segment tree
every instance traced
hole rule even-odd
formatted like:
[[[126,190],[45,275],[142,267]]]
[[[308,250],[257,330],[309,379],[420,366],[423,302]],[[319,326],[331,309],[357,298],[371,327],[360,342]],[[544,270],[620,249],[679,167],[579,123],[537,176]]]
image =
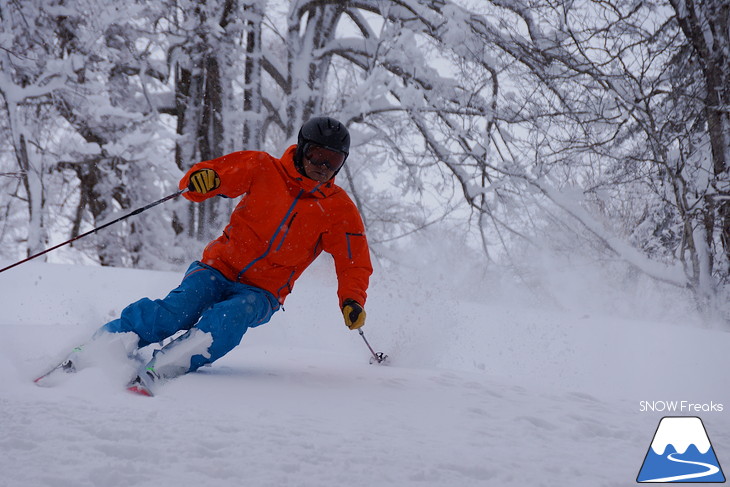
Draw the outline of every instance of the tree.
[[[705,240],[708,247],[708,265],[713,267],[714,258],[720,251],[720,246],[724,251],[720,273],[725,284],[730,278],[730,156],[730,102],[730,8],[725,2],[715,1],[700,2],[677,0],[671,0],[671,4],[674,9],[677,21],[689,45],[688,53],[684,58],[692,69],[684,72],[686,80],[695,80],[695,73],[702,72],[699,97],[686,101],[689,106],[697,105],[697,112],[693,113],[693,119],[705,122],[697,127],[710,142],[712,167],[708,178],[710,183],[703,197],[704,210]]]
[[[530,134],[500,141],[501,163],[491,162],[491,171],[508,176],[512,183],[529,185],[580,222],[608,250],[636,268],[660,280],[692,289],[702,306],[711,310],[725,299],[716,295],[728,279],[727,257],[718,252],[726,238],[723,188],[727,188],[726,153],[727,127],[721,115],[727,84],[721,86],[720,77],[728,61],[702,47],[695,38],[714,39],[710,45],[727,54],[727,8],[709,2],[704,10],[689,13],[698,6],[673,2],[674,13],[665,2],[573,2],[569,4],[533,3],[528,7],[517,2],[490,2],[505,13],[498,27],[485,16],[468,19],[473,31],[514,60],[520,68],[507,71],[513,80],[520,79],[524,88],[517,90],[516,110],[500,110],[500,124],[512,127],[511,134]],[[697,66],[714,64],[714,68],[703,68],[706,74],[698,83]],[[703,19],[690,33],[693,17]],[[577,191],[583,194],[578,199],[565,193]],[[704,149],[712,146],[712,156]]]
[[[151,145],[149,141],[165,134],[158,120],[151,87],[163,77],[150,60],[150,51],[140,52],[137,47],[145,44],[142,31],[134,18],[141,10],[119,10],[114,2],[96,2],[93,12],[85,11],[86,6],[73,2],[10,2],[1,13],[9,34],[3,37],[3,70],[5,78],[2,84],[8,123],[13,132],[30,212],[28,249],[31,253],[45,245],[42,235],[54,232],[76,236],[88,214],[91,225],[96,225],[116,210],[129,208],[149,194],[155,185],[149,178],[142,177],[137,162],[159,156],[160,145]],[[144,225],[141,219],[106,233],[95,242],[100,263],[108,265],[136,265],[144,253],[141,249]],[[70,182],[69,173],[75,174],[75,189],[71,195],[58,187]],[[33,119],[38,127],[29,131],[22,124]],[[64,200],[49,207],[48,200],[60,197]],[[48,221],[54,222],[54,229],[48,228]],[[51,182],[40,183],[53,177]]]
[[[301,122],[318,113],[344,120],[353,135],[353,153],[338,178],[359,205],[375,248],[443,221],[471,236],[484,252],[484,264],[506,261],[523,273],[515,254],[525,246],[564,245],[595,255],[616,257],[655,279],[690,289],[704,307],[722,304],[728,285],[730,205],[728,198],[728,7],[716,0],[701,4],[687,0],[550,2],[425,0],[228,0],[141,2],[121,6],[97,1],[97,16],[80,15],[81,4],[68,0],[62,3],[12,2],[0,12],[13,35],[3,37],[5,83],[2,128],[12,134],[13,172],[21,178],[3,180],[20,197],[1,205],[16,221],[20,198],[35,229],[41,220],[72,219],[74,231],[167,190],[195,162],[239,149],[263,149],[278,154],[293,142]],[[202,206],[167,206],[156,214],[155,225],[141,219],[99,240],[95,253],[103,264],[142,265],[164,257],[141,242],[170,240],[182,251],[187,236],[205,241],[219,232],[235,202],[217,199]],[[63,188],[64,204],[57,204],[43,188],[51,179]],[[44,170],[33,174],[34,157],[47,162]],[[17,53],[38,52],[25,59]]]

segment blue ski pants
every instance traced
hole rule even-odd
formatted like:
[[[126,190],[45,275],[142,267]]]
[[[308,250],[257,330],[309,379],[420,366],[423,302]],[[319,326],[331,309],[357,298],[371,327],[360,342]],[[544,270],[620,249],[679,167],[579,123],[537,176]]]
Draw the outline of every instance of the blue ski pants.
[[[104,325],[101,330],[114,333],[133,332],[139,336],[138,348],[164,340],[179,331],[195,327],[211,335],[212,343],[208,350],[208,357],[201,354],[192,356],[188,373],[220,358],[237,346],[248,329],[267,323],[280,306],[273,294],[263,289],[229,280],[214,268],[196,261],[190,265],[180,285],[163,299],[152,300],[144,298],[126,307],[118,318]]]

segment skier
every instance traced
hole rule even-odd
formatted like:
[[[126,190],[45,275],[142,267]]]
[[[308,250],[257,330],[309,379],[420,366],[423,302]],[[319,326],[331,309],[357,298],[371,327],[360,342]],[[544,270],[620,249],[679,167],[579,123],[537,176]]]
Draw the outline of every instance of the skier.
[[[323,250],[333,256],[338,282],[338,298],[346,326],[353,331],[364,325],[366,314],[363,308],[372,268],[362,220],[356,207],[343,189],[333,182],[349,154],[350,136],[345,126],[331,117],[314,117],[301,126],[296,144],[288,148],[280,159],[260,151],[242,151],[193,165],[178,184],[185,198],[193,202],[200,202],[215,196],[234,198],[245,195],[237,205],[222,235],[207,245],[200,260],[192,263],[178,286],[163,299],[153,300],[144,298],[126,307],[118,318],[102,326],[88,346],[79,347],[58,367],[71,372],[83,365],[85,352],[94,342],[107,340],[114,335],[134,338],[125,340],[125,352],[132,357],[139,348],[167,339],[181,331],[186,331],[155,352],[128,387],[132,391],[151,396],[156,381],[168,379],[193,371],[220,358],[237,346],[248,329],[266,323],[283,304],[295,281]]]

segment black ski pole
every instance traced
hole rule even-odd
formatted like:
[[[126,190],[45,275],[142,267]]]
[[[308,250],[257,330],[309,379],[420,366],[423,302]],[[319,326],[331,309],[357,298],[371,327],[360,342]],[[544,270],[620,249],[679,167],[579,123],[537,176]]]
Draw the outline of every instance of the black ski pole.
[[[186,188],[182,190],[179,190],[161,199],[151,203],[143,207],[137,209],[121,217],[93,229],[52,247],[28,257],[2,269],[0,269],[0,273],[52,251],[56,249],[80,239],[132,216],[139,214],[153,207],[169,200],[175,198],[187,190]]]
[[[372,365],[373,360],[379,364],[385,362],[387,359],[389,357],[382,352],[375,352],[371,346],[366,338],[362,329],[358,329],[358,331],[372,355],[370,362]]]

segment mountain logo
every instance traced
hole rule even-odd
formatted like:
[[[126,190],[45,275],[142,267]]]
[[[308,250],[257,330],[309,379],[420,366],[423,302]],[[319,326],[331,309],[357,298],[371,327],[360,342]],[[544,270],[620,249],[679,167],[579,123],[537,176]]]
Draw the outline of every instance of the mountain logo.
[[[660,421],[637,478],[637,483],[661,483],[678,482],[701,483],[724,483],[726,479],[720,466],[706,431],[704,425],[699,417],[664,417]]]

